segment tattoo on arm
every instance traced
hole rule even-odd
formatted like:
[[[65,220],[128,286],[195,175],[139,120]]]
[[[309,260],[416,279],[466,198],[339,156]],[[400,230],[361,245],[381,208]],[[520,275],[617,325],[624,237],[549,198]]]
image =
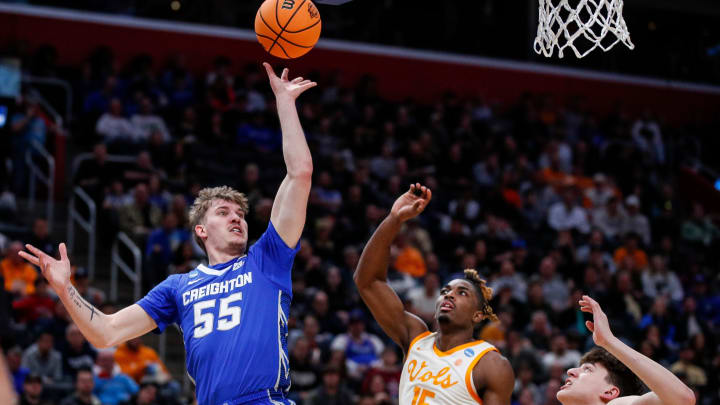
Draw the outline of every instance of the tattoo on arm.
[[[80,309],[84,307],[90,310],[90,321],[92,321],[95,314],[97,310],[82,297],[77,291],[74,286],[70,285],[68,288],[68,294],[72,302]]]

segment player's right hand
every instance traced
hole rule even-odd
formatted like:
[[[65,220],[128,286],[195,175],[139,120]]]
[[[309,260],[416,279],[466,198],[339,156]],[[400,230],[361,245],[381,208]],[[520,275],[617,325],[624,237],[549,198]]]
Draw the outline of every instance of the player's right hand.
[[[579,302],[581,311],[593,314],[593,321],[586,321],[586,326],[593,334],[593,339],[596,345],[606,348],[609,343],[615,338],[610,328],[607,316],[601,308],[598,302],[584,294]]]
[[[19,255],[29,262],[39,267],[43,275],[54,290],[58,292],[67,287],[70,281],[71,268],[65,244],[59,244],[60,260],[55,259],[39,249],[27,243],[26,248],[30,253],[23,251],[19,252]]]
[[[391,214],[403,222],[415,217],[423,211],[432,198],[432,193],[430,189],[417,183],[410,186],[410,189],[396,200],[391,210]]]

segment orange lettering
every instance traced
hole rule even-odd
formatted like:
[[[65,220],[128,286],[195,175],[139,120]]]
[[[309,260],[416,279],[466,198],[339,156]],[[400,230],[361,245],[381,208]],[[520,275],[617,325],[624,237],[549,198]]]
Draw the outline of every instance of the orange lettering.
[[[423,389],[419,387],[415,387],[414,392],[414,396],[411,405],[431,405],[424,401],[427,398],[434,398],[436,394],[431,391]]]
[[[439,370],[437,374],[430,370],[423,372],[427,365],[424,360],[418,369],[416,360],[411,360],[408,364],[408,370],[409,378],[411,382],[417,379],[423,382],[431,381],[435,385],[441,386],[443,388],[448,388],[458,383],[457,381],[452,381],[452,377],[449,373],[450,369],[449,367],[445,367]]]

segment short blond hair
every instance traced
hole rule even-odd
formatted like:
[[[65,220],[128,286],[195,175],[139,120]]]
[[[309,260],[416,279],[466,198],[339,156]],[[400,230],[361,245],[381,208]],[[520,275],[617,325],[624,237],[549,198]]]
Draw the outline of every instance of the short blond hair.
[[[195,227],[203,222],[207,211],[215,200],[222,200],[234,203],[240,206],[241,209],[246,215],[249,210],[249,205],[247,197],[242,193],[228,186],[223,186],[219,187],[210,187],[202,189],[190,209],[189,214],[189,222],[192,233],[195,240],[202,249],[206,251],[203,240],[195,233]]]

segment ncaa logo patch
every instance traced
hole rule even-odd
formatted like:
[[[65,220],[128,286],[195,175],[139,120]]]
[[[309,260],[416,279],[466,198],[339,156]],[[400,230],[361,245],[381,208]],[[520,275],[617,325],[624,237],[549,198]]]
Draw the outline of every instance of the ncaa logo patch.
[[[473,357],[475,353],[473,349],[467,348],[469,349],[465,349],[463,353],[468,357]]]
[[[192,278],[197,277],[199,273],[198,272],[197,270],[194,270],[188,274],[188,277]]]

